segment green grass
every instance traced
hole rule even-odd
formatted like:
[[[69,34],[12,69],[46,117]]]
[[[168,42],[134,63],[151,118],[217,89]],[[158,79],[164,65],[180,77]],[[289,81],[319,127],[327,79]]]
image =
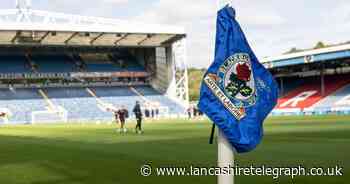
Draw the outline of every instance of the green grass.
[[[7,184],[131,184],[135,183],[144,184],[159,184],[216,183],[216,178],[211,176],[205,177],[143,177],[139,175],[139,167],[144,164],[149,163],[153,166],[187,166],[192,165],[209,167],[216,165],[216,145],[207,145],[211,125],[208,121],[200,122],[179,120],[154,123],[145,123],[144,126],[146,131],[144,135],[136,135],[132,133],[125,135],[120,135],[114,132],[112,125],[64,125],[6,126],[0,127],[0,184]],[[288,177],[282,177],[275,181],[271,177],[243,176],[236,177],[236,184],[254,184],[288,183],[306,184],[310,183],[325,184],[345,184],[350,182],[350,155],[350,117],[322,116],[319,117],[300,117],[270,118],[265,125],[265,136],[261,145],[254,151],[250,153],[236,156],[236,162],[241,166],[248,166],[252,164],[259,166],[263,165],[274,167],[302,165],[306,167],[316,166],[321,167],[331,167],[339,165],[344,167],[344,175],[337,177],[297,177],[293,180]]]

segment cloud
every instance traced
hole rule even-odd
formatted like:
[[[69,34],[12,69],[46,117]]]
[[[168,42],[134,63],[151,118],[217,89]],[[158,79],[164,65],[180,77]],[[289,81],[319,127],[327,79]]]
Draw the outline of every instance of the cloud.
[[[194,1],[182,0],[160,0],[156,2],[146,10],[133,18],[133,19],[138,21],[165,24],[172,24],[186,27],[188,34],[188,61],[191,66],[202,67],[207,67],[212,62],[214,46],[217,5],[216,1],[208,0],[198,0]],[[271,28],[271,26],[282,25],[287,21],[283,17],[265,7],[264,3],[258,3],[257,6],[251,6],[248,2],[247,6],[243,4],[239,9],[237,15],[241,22],[244,22],[244,27],[255,28]]]
[[[329,9],[329,13],[323,15],[324,19],[328,22],[326,23],[331,23],[335,21],[341,23],[348,23],[350,19],[350,2],[342,2],[344,3],[340,3],[336,6]]]
[[[189,22],[194,19],[199,19],[206,18],[213,14],[210,13],[210,9],[215,10],[210,6],[211,4],[209,0],[199,0],[195,1],[181,0],[172,1],[166,0],[160,0],[152,5],[150,8],[138,15],[135,19],[149,22],[164,23],[168,23],[170,22],[176,24]]]
[[[335,1],[323,0],[312,0],[308,1],[302,0],[287,1],[273,0],[251,0],[249,1],[236,1],[235,5],[237,17],[246,35],[248,40],[258,57],[268,56],[281,54],[292,47],[305,48],[313,47],[316,42],[321,40],[327,43],[334,43],[348,41],[348,34],[350,31],[350,4],[349,0],[339,0]],[[203,67],[207,67],[211,62],[213,58],[217,2],[212,0],[146,0],[142,1],[138,0],[100,0],[97,4],[95,0],[85,0],[82,4],[82,0],[55,0],[45,1],[33,1],[33,8],[39,9],[93,16],[111,17],[118,19],[134,21],[140,21],[144,23],[154,23],[176,25],[185,27],[188,34],[188,62],[190,66]],[[14,7],[10,0],[4,0],[3,6],[7,6]]]
[[[128,0],[103,0],[101,1],[107,3],[120,4],[126,4],[130,1]]]
[[[269,12],[261,12],[260,16],[253,16],[245,15],[249,13],[248,12],[244,12],[239,16],[236,17],[239,19],[243,22],[248,25],[261,26],[272,26],[281,25],[285,23],[286,21],[284,18],[276,14]]]
[[[188,56],[188,60],[191,66],[195,66],[200,67],[207,66],[211,62],[212,58],[212,54],[214,45],[215,21],[215,15],[216,11],[215,2],[210,0],[198,0],[194,1],[182,0],[173,1],[167,0],[159,0],[151,6],[150,5],[149,9],[134,17],[134,20],[138,21],[155,23],[164,24],[169,24],[181,26],[185,27],[188,34],[187,39]]]

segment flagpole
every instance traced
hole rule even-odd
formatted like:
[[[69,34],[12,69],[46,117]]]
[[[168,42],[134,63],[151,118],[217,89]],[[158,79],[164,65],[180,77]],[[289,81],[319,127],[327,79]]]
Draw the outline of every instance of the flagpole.
[[[224,135],[221,131],[218,131],[218,167],[222,168],[226,168],[233,167],[234,165],[234,152],[232,147],[225,136]],[[219,175],[217,179],[218,179],[218,184],[234,184],[234,177],[233,173],[229,173],[232,175]]]
[[[218,167],[222,168],[229,167],[233,167],[234,165],[234,152],[232,147],[220,129],[218,132]],[[234,184],[234,175],[230,175],[226,174],[228,175],[221,175],[217,176],[217,184]],[[234,0],[216,0],[217,4],[216,6],[218,11],[222,8],[227,4],[232,7],[233,1]],[[229,173],[232,174],[234,173]]]

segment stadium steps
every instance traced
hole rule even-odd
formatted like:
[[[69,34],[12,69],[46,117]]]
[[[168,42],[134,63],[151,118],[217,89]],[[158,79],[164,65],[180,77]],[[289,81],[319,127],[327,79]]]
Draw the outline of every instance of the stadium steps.
[[[48,95],[43,91],[45,90],[39,89],[38,91],[39,93],[43,98],[47,104],[47,109],[52,112],[55,111],[53,110],[57,108],[56,107],[53,102],[49,99]]]
[[[27,61],[31,71],[34,72],[38,72],[36,68],[34,66],[35,64],[32,60],[31,56],[29,54],[25,54],[26,61]]]
[[[141,93],[136,89],[133,87],[129,87],[130,90],[141,98],[143,102],[148,102],[148,103],[151,101],[149,100]]]
[[[169,109],[169,113],[172,114],[182,114],[185,112],[185,108],[180,104],[179,104],[163,94],[160,93],[156,90],[149,86],[134,86],[135,90],[139,92],[142,96],[147,97],[147,100],[151,101],[149,102],[154,102],[158,103],[162,106],[170,108]]]
[[[64,108],[68,113],[68,121],[86,121],[90,122],[97,121],[102,121],[106,120],[110,121],[112,118],[112,113],[104,111],[99,107],[95,97],[94,97],[89,93],[87,92],[86,88],[75,87],[71,88],[46,88],[47,93],[50,98],[55,104],[60,106]]]
[[[95,88],[91,88],[99,98],[109,106],[120,107],[118,106],[123,106],[131,112],[134,106],[136,101],[140,101],[144,100],[129,89],[131,88],[125,87],[93,87]],[[129,114],[133,117],[133,112]]]
[[[98,108],[102,110],[102,111],[106,111],[110,109],[114,109],[115,108],[111,105],[107,103],[100,99],[92,89],[88,88],[86,88],[86,90],[90,95],[96,99],[97,104]]]

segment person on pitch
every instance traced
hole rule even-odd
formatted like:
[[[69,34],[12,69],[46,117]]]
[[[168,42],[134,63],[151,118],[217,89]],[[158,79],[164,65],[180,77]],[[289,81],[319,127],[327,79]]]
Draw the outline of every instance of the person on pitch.
[[[117,109],[113,109],[112,111],[114,115],[116,125],[118,126],[119,121],[119,117],[118,110]],[[117,127],[116,130],[118,132],[120,132],[120,129],[119,131]]]
[[[127,131],[126,127],[125,129],[125,124],[127,116],[127,112],[128,113],[125,107],[123,106],[122,105],[121,109],[118,110],[117,113],[120,123],[120,133],[126,133]]]
[[[139,101],[136,101],[136,103],[133,109],[133,112],[136,118],[137,122],[135,129],[136,133],[140,134],[143,133],[142,126],[142,114],[141,107]]]

